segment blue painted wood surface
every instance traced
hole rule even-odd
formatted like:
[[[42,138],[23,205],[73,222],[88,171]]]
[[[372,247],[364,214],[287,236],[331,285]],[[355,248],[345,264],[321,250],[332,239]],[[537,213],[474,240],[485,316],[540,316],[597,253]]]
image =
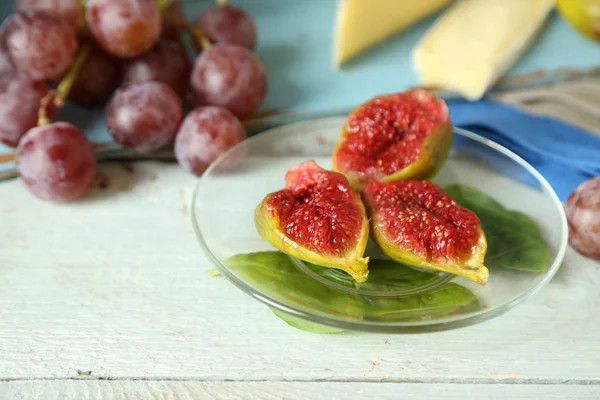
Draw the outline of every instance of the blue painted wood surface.
[[[332,55],[332,43],[336,4],[335,0],[240,0],[232,2],[248,10],[256,20],[259,32],[259,43],[257,54],[268,71],[269,91],[262,110],[289,109],[295,111],[312,111],[350,107],[380,93],[402,90],[419,83],[411,65],[411,50],[437,16],[432,17],[358,57],[339,70],[333,68]],[[562,67],[577,68],[588,68],[600,65],[600,45],[582,37],[557,15],[552,15],[539,39],[508,73],[514,75],[540,70],[550,70]],[[82,127],[92,141],[106,141],[110,139],[105,127],[101,110],[85,110],[70,106],[62,110],[59,116]],[[186,16],[192,17],[198,10],[209,5],[211,1],[183,1]],[[6,17],[12,8],[12,2],[1,2],[0,15]],[[0,155],[12,150],[0,147]]]

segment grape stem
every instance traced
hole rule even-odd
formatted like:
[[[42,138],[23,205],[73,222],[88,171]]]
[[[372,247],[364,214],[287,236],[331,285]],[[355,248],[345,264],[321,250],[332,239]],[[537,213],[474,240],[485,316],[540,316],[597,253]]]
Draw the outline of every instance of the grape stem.
[[[191,36],[200,43],[203,50],[206,51],[210,49],[212,45],[208,39],[200,29],[187,22],[186,20],[178,16],[169,14],[164,16],[165,19],[174,24],[182,28],[186,29]]]
[[[162,15],[163,14],[164,14],[167,9],[173,4],[174,0],[156,0],[156,3]]]
[[[38,120],[37,125],[40,126],[49,124],[53,121],[48,117],[47,112],[50,104],[54,98],[55,94],[54,90],[49,90],[47,94],[40,100],[40,106],[38,112]]]
[[[220,7],[224,7],[227,6],[228,2],[228,0],[216,0],[216,4]]]
[[[55,105],[59,107],[63,105],[65,100],[67,97],[72,86],[80,71],[83,64],[87,58],[90,51],[91,47],[89,43],[84,43],[79,50],[76,58],[73,64],[70,69],[64,77],[59,84],[57,88],[54,103],[55,101]]]

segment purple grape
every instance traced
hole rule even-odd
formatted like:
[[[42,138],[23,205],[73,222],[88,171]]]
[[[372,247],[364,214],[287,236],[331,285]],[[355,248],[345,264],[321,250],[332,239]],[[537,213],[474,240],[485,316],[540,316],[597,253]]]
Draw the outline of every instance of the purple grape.
[[[151,49],[159,39],[161,32],[161,18],[159,9],[154,0],[88,0],[86,8],[86,20],[91,31],[96,40],[106,51],[120,58],[130,58],[135,57]]]
[[[216,44],[199,55],[195,61],[191,77],[191,83],[200,104],[220,106],[229,110],[242,119],[251,115],[261,104],[266,96],[267,86],[266,74],[262,64],[251,51],[241,46],[222,44]]]
[[[188,87],[191,70],[191,63],[185,49],[180,42],[164,40],[161,40],[153,50],[136,59],[129,61],[125,66],[123,79],[125,83],[133,83],[153,80],[162,82],[167,84],[181,96]]]
[[[151,152],[171,142],[175,136],[183,115],[181,99],[169,86],[161,82],[149,81],[125,86],[117,90],[113,95],[106,109],[106,117],[109,130],[116,141],[127,148],[131,148],[139,152]]]
[[[22,180],[28,189],[36,196],[44,200],[59,201],[69,201],[83,196],[91,185],[95,177],[96,165],[94,150],[81,131],[71,124],[63,122],[57,122],[33,128],[26,133],[19,144],[16,155],[16,168]]]
[[[8,146],[13,147],[17,146],[22,136],[30,129],[36,126],[38,121],[38,112],[42,98],[48,94],[49,89],[44,83],[30,80],[28,77],[12,72],[0,77],[0,142]],[[48,108],[46,112],[49,117],[53,116],[54,110],[53,102],[49,102]]]
[[[233,44],[245,47],[251,50],[256,46],[257,34],[255,23],[248,13],[237,7],[230,5],[218,6],[220,5],[213,5],[199,12],[193,22],[193,25],[201,30],[204,35],[213,43]],[[199,50],[201,47],[199,43],[194,44]]]
[[[2,49],[11,63],[19,72],[27,75],[34,80],[48,80],[55,79],[64,74],[74,61],[77,48],[76,32],[72,25],[62,16],[54,11],[43,9],[30,9],[24,11],[20,11],[8,17],[3,23],[0,29],[0,42]]]
[[[121,77],[121,71],[119,61],[98,46],[93,46],[90,50],[77,75],[70,90],[67,98],[74,103],[86,106],[93,106],[105,103],[119,84]]]
[[[180,165],[190,172],[200,175],[222,154],[233,146],[247,138],[246,130],[237,117],[229,111],[223,108],[212,106],[194,108],[185,118],[177,134],[174,148],[176,157]]]
[[[66,18],[72,26],[76,29],[83,24],[85,20],[83,7],[81,5],[79,0],[17,0],[15,7],[16,12],[31,9],[48,9],[56,12]]]

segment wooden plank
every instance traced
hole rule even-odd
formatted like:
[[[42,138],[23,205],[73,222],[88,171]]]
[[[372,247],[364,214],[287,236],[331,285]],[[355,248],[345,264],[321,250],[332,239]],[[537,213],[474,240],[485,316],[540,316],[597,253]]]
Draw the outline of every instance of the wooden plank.
[[[316,335],[294,330],[273,316],[266,307],[244,294],[223,278],[210,277],[204,270],[212,267],[197,244],[190,223],[189,200],[197,180],[174,165],[138,163],[133,173],[118,165],[107,167],[108,185],[83,203],[68,205],[45,203],[29,195],[18,180],[0,184],[0,331],[0,379],[93,377],[98,378],[159,378],[217,380],[318,380],[462,383],[600,383],[600,290],[600,265],[581,258],[571,251],[561,271],[551,284],[536,297],[497,319],[459,330],[420,335],[394,335],[351,333],[335,335]]]
[[[27,399],[38,398],[46,400],[73,398],[84,400],[89,399],[169,400],[198,399],[242,399],[284,400],[293,399],[328,400],[333,398],[341,400],[370,399],[453,399],[500,399],[504,400],[529,398],[533,399],[560,400],[597,399],[600,395],[600,387],[585,385],[474,385],[386,383],[306,382],[209,382],[187,381],[146,381],[124,380],[107,381],[89,380],[53,380],[48,381],[24,381],[0,382],[0,399]]]

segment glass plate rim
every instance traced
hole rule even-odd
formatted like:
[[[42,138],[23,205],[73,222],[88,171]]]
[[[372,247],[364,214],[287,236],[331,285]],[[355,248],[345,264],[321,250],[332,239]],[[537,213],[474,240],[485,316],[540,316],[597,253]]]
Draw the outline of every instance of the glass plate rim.
[[[224,276],[240,290],[266,305],[296,317],[318,324],[346,330],[376,333],[426,333],[454,329],[477,324],[503,314],[517,305],[533,297],[548,284],[558,271],[564,259],[568,243],[568,224],[562,203],[549,183],[538,171],[520,156],[503,146],[482,136],[464,129],[453,126],[454,133],[487,146],[508,157],[519,164],[535,177],[543,188],[547,191],[556,207],[561,219],[561,235],[562,239],[556,256],[540,282],[530,287],[512,300],[493,309],[485,308],[478,312],[460,317],[448,317],[432,321],[388,322],[364,321],[348,321],[341,318],[313,314],[284,304],[273,298],[258,291],[231,272],[209,248],[200,229],[196,211],[196,200],[204,180],[208,178],[221,161],[241,147],[258,140],[264,140],[264,136],[278,136],[280,129],[288,129],[304,125],[308,125],[335,119],[343,120],[344,115],[305,120],[270,128],[241,142],[220,156],[200,177],[192,196],[190,217],[197,240],[207,256],[220,272]]]

